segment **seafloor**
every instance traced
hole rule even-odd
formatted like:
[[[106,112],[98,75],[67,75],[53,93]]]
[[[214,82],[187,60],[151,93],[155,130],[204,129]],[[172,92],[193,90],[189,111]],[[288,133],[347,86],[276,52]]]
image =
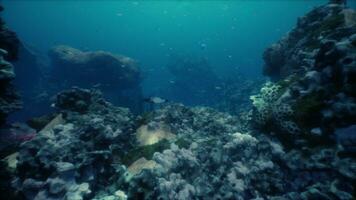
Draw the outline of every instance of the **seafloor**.
[[[124,88],[133,88],[133,99],[141,98],[139,86],[139,69],[133,59],[104,52],[85,52],[66,46],[55,46],[50,53],[54,67],[54,73],[61,79],[67,78],[70,85],[80,86],[59,92],[54,101],[56,111],[41,117],[29,120],[28,124],[31,128],[22,124],[7,124],[6,119],[9,114],[21,108],[21,99],[12,83],[16,77],[12,61],[18,60],[18,51],[24,51],[24,47],[14,32],[8,29],[2,19],[0,29],[0,83],[1,156],[0,193],[1,199],[72,200],[90,199],[103,200],[148,199],[269,199],[277,200],[294,199],[356,199],[356,190],[356,12],[336,0],[326,5],[318,7],[298,19],[297,24],[287,35],[265,50],[263,57],[265,62],[263,72],[271,81],[264,83],[251,98],[250,102],[238,102],[245,108],[236,113],[228,110],[235,101],[228,101],[230,106],[225,105],[225,113],[206,107],[189,107],[171,102],[139,115],[135,115],[127,108],[117,107],[105,100],[98,89],[81,89],[89,83],[80,82],[81,72],[91,67],[95,68],[97,62],[111,64],[95,74],[110,72],[106,80]],[[97,81],[89,71],[84,74],[88,82]],[[116,69],[117,63],[127,67]],[[132,105],[129,109],[138,109]],[[114,78],[121,75],[119,80]]]

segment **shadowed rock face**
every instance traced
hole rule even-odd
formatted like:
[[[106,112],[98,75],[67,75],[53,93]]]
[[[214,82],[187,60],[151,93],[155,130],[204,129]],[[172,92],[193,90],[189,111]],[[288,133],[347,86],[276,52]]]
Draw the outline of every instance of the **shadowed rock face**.
[[[12,64],[7,61],[12,61],[17,59],[18,49],[19,45],[19,41],[15,33],[9,30],[6,26],[3,20],[0,17],[0,126],[2,126],[5,122],[7,115],[21,108],[21,103],[18,94],[16,93],[12,84],[12,81],[15,77],[14,68]],[[0,4],[0,13],[3,9]]]
[[[86,52],[67,46],[60,45],[55,47],[50,50],[49,55],[51,59],[53,68],[52,74],[52,78],[57,79],[62,82],[66,82],[68,86],[74,85],[84,87],[92,86],[96,84],[100,84],[102,88],[106,88],[125,89],[137,87],[140,82],[140,72],[134,60],[128,57],[117,55],[102,51]]]
[[[8,51],[8,55],[6,55],[5,59],[12,61],[17,59],[20,42],[16,35],[16,33],[12,31],[7,28],[4,21],[0,18],[0,48]],[[2,8],[1,7],[0,12],[4,9]]]
[[[322,48],[322,43],[327,40],[332,40],[336,42],[342,41],[356,32],[355,26],[356,20],[356,14],[354,10],[348,9],[347,10],[343,4],[334,4],[333,3],[316,8],[304,16],[299,18],[296,26],[291,32],[279,41],[264,51],[263,57],[265,61],[265,65],[263,70],[264,74],[276,80],[282,79],[294,73],[302,73],[314,67],[317,54],[320,48]],[[337,55],[329,55],[330,59],[338,60]]]

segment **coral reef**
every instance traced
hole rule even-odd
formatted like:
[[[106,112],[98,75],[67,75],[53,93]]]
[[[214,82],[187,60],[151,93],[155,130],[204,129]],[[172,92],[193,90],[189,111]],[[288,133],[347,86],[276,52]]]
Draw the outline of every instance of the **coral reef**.
[[[91,196],[93,190],[100,188],[104,188],[113,183],[115,171],[114,165],[116,161],[114,155],[116,154],[120,155],[126,152],[131,146],[129,141],[133,139],[134,124],[133,117],[127,109],[113,107],[112,105],[102,99],[100,93],[93,91],[76,88],[58,94],[56,105],[60,110],[63,116],[63,120],[49,128],[40,131],[36,137],[29,141],[22,144],[18,155],[17,174],[17,178],[14,184],[18,191],[27,199],[56,199],[60,198],[73,199],[83,199]],[[68,109],[70,104],[74,109]]]
[[[3,73],[7,70],[10,74],[6,75],[13,78],[15,76],[11,73],[16,73],[16,79],[13,79],[11,85],[13,85],[21,96],[22,101],[24,102],[22,106],[22,112],[24,116],[30,116],[34,111],[28,108],[34,106],[38,107],[41,105],[39,103],[35,104],[35,99],[34,97],[38,95],[39,91],[38,90],[42,76],[42,72],[41,72],[43,65],[39,61],[37,57],[38,55],[35,53],[18,38],[15,32],[11,31],[6,25],[2,18],[0,18],[0,48],[6,51],[8,53],[1,52],[2,58],[12,64],[12,67],[8,64],[1,64]],[[6,92],[5,89],[0,89],[2,94],[7,93],[8,99],[3,102],[9,101],[11,98],[14,103],[15,108],[15,104],[20,102],[14,97],[19,95],[14,94],[10,95],[10,93],[14,93],[9,84],[3,83],[5,81],[1,81],[1,87],[8,88]],[[2,7],[0,12],[4,10]],[[17,115],[17,111],[15,115]]]
[[[355,32],[355,14],[353,10],[345,8],[345,6],[341,4],[329,4],[314,9],[304,16],[299,18],[296,26],[290,33],[265,51],[263,57],[265,61],[264,73],[272,78],[277,79],[284,78],[294,73],[302,73],[315,67],[316,63],[316,59],[330,50],[323,50],[325,45],[321,45],[330,40],[335,43],[344,44],[345,46],[352,45],[352,36]],[[332,59],[336,64],[337,59],[341,61],[344,59],[339,59],[337,52],[333,52],[337,54],[328,54],[329,59]],[[328,59],[326,59],[321,61],[325,63]],[[341,57],[345,58],[348,56],[344,55]]]
[[[356,84],[354,77],[356,54],[355,40],[356,36],[356,11],[346,8],[344,4],[331,3],[316,8],[298,20],[297,26],[284,38],[266,50],[264,57],[266,63],[265,68],[265,74],[271,77],[274,82],[266,85],[261,90],[260,94],[252,97],[255,113],[255,122],[264,128],[268,127],[272,131],[296,144],[304,140],[301,144],[310,143],[319,145],[336,141],[333,132],[337,128],[356,124],[356,96],[355,92]]]
[[[355,179],[354,158],[338,156],[344,150],[340,147],[316,148],[305,148],[303,152],[297,149],[286,150],[281,142],[257,131],[243,132],[239,122],[239,118],[204,107],[189,108],[179,104],[171,104],[148,115],[135,118],[126,109],[115,107],[103,100],[98,91],[75,88],[58,94],[56,106],[63,117],[63,120],[41,131],[35,138],[22,144],[18,155],[13,185],[19,194],[30,199],[121,199],[253,199],[261,198],[272,199],[287,199],[332,198],[351,199],[353,188],[352,183]],[[159,139],[146,143],[142,143],[142,134],[152,134]]]
[[[74,87],[59,93],[53,105],[57,110],[53,115],[32,121],[33,127],[40,131],[36,134],[17,137],[21,142],[20,149],[0,162],[1,175],[5,191],[13,189],[17,199],[119,200],[130,199],[337,199],[349,200],[355,199],[356,164],[355,149],[356,114],[355,73],[356,45],[355,11],[348,9],[342,4],[333,2],[317,8],[298,20],[297,26],[283,39],[265,51],[264,57],[266,62],[265,73],[273,79],[263,85],[258,94],[251,96],[252,110],[241,116],[236,116],[206,107],[189,107],[169,102],[159,109],[135,117],[128,109],[114,106],[106,101],[99,90]],[[108,74],[108,81],[117,83],[119,88],[138,84],[138,71],[130,67],[131,60],[102,52],[83,52],[69,47],[61,46],[52,50],[51,55],[58,71],[72,84],[83,73],[90,81],[77,84],[90,86],[97,81],[91,71],[99,64],[104,66],[99,73],[112,68],[115,73]],[[190,60],[173,64],[171,68],[182,82],[206,74],[209,83],[198,89],[192,87],[195,91],[216,86],[214,80],[218,80],[207,67],[206,61],[194,62]],[[2,74],[11,81],[13,67],[3,60]],[[121,63],[127,63],[129,69],[122,69]],[[124,80],[116,80],[121,74]],[[61,65],[65,70],[60,72]]]
[[[19,46],[20,46],[20,42],[15,32],[11,31],[6,25],[3,19],[1,17],[0,20],[0,47],[1,49],[5,49],[8,53],[4,58],[9,61],[17,60],[18,56]],[[4,9],[1,4],[0,6],[0,11],[1,13]]]
[[[21,103],[19,99],[19,96],[14,89],[12,82],[15,77],[14,66],[8,61],[12,61],[17,59],[18,49],[19,45],[19,41],[15,33],[9,30],[6,26],[3,20],[0,17],[0,126],[4,125],[7,115],[21,108]]]

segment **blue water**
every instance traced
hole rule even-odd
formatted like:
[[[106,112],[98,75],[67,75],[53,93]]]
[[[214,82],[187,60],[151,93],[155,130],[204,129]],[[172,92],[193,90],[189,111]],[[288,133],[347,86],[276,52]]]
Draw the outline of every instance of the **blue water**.
[[[65,44],[84,50],[104,50],[129,56],[139,61],[144,74],[144,92],[148,94],[153,93],[169,82],[170,76],[165,69],[169,56],[173,54],[189,54],[206,57],[213,68],[218,74],[222,75],[237,71],[246,77],[260,77],[263,63],[262,56],[264,49],[287,33],[294,25],[298,17],[303,15],[313,7],[324,4],[326,0],[301,1],[297,0],[285,1],[167,1],[108,1],[40,0],[4,0],[3,3],[5,8],[4,17],[9,27],[15,31],[24,42],[46,55],[49,48],[59,44]]]

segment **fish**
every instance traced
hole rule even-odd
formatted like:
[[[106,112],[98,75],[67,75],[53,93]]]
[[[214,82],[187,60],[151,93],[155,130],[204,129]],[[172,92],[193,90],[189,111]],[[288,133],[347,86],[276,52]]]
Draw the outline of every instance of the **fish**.
[[[201,43],[200,46],[201,49],[204,50],[207,48],[207,44],[203,43]]]
[[[149,103],[156,104],[161,104],[166,103],[169,101],[166,99],[164,99],[160,97],[148,97],[150,98],[145,98],[144,101]]]

